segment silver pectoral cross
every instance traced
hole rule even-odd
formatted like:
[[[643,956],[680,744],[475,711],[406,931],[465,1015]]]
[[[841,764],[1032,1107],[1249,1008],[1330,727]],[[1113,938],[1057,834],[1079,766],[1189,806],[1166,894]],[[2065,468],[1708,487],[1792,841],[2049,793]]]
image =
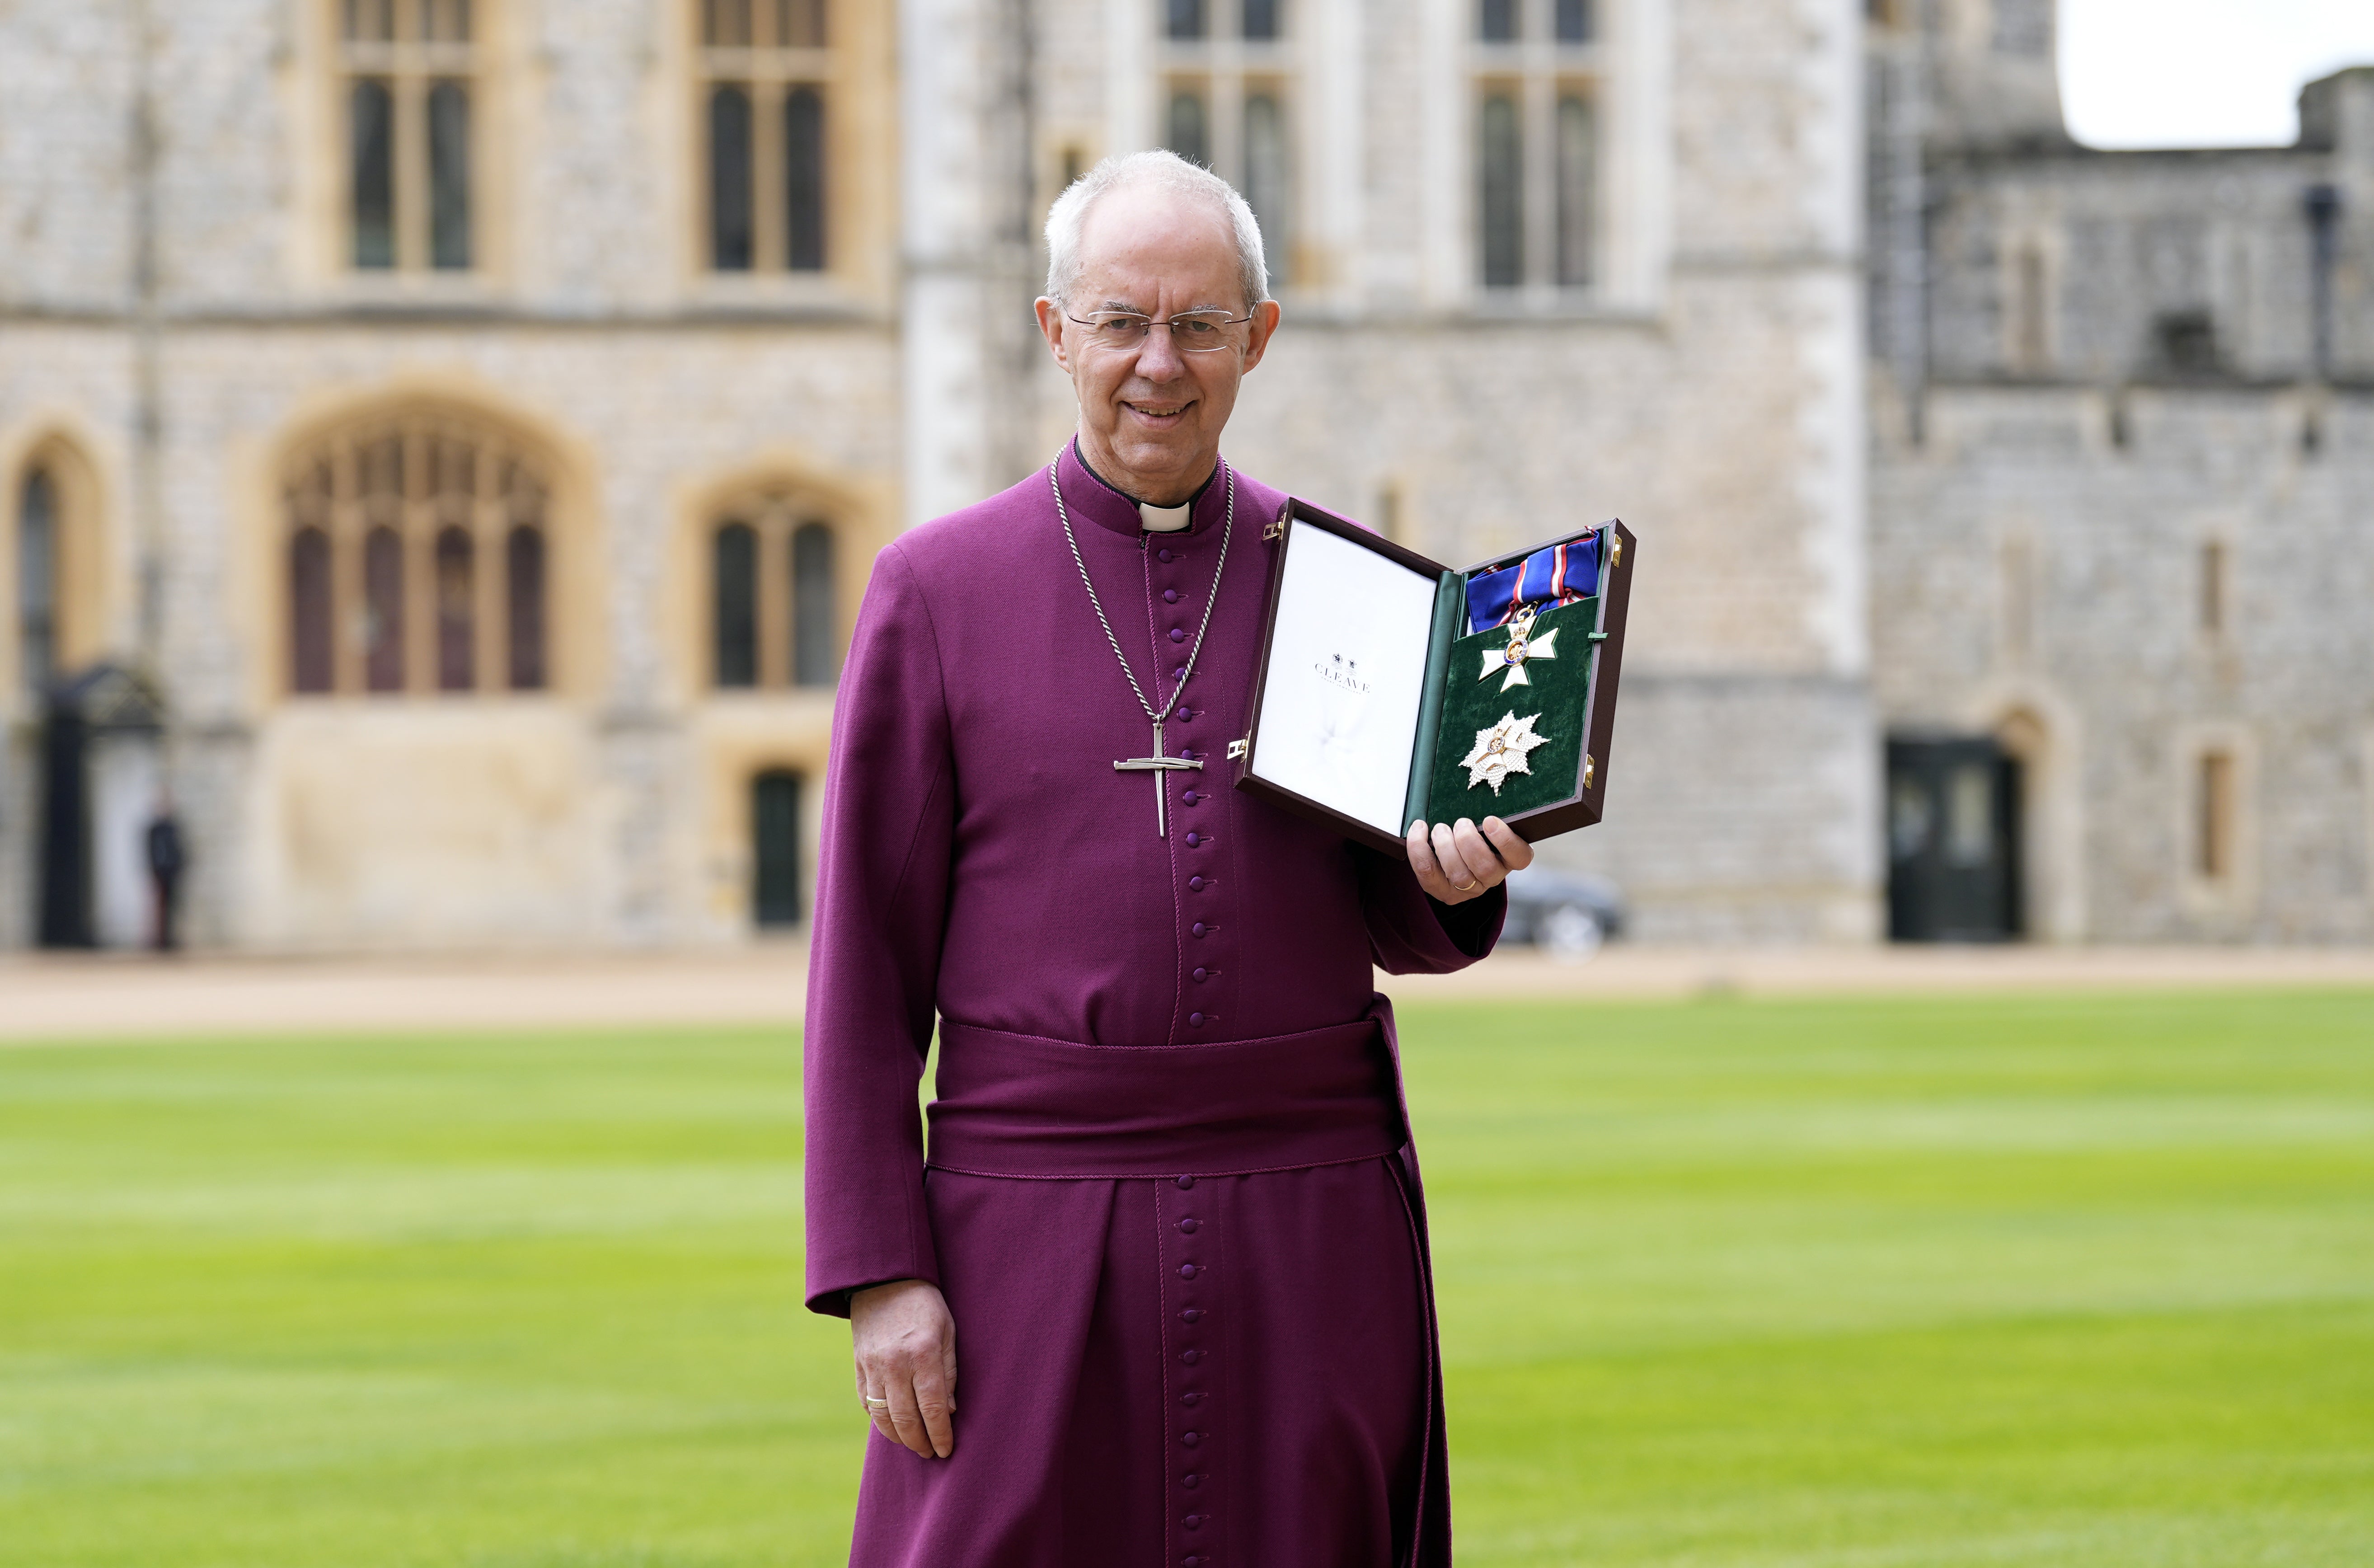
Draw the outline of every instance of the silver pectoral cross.
[[[1167,838],[1167,783],[1163,776],[1168,772],[1191,770],[1201,771],[1205,765],[1201,759],[1173,758],[1164,755],[1163,725],[1158,722],[1154,725],[1153,756],[1115,761],[1113,765],[1117,772],[1146,772],[1153,774],[1157,789],[1158,836]]]

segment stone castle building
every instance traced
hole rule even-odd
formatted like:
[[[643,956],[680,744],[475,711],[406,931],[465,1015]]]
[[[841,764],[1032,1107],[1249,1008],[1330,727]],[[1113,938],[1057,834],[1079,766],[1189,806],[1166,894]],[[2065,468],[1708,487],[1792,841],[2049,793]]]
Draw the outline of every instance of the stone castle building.
[[[2374,69],[2349,70],[2307,88],[2297,145],[2283,148],[2109,153],[2073,144],[2059,113],[2050,0],[1885,10],[1872,29],[1871,324],[1875,363],[1870,531],[1875,703],[1890,734],[1891,921],[1901,934],[2020,932],[2049,939],[2334,941],[2374,937]]]
[[[840,654],[876,548],[899,529],[1013,482],[1056,450],[1073,409],[1030,327],[1040,217],[1065,179],[1105,153],[1168,144],[1237,182],[1262,218],[1287,324],[1240,404],[1228,451],[1246,469],[1457,563],[1618,513],[1643,543],[1608,822],[1553,849],[1617,878],[1648,936],[1870,939],[1889,926],[2082,937],[2368,935],[2367,570],[2347,497],[2374,421],[2359,216],[2374,210],[2374,100],[2357,75],[2324,86],[2298,149],[2239,155],[2096,155],[2060,134],[2043,0],[100,0],[0,8],[0,942],[139,939],[142,830],[168,796],[188,842],[193,938],[253,949],[706,942],[800,920]]]

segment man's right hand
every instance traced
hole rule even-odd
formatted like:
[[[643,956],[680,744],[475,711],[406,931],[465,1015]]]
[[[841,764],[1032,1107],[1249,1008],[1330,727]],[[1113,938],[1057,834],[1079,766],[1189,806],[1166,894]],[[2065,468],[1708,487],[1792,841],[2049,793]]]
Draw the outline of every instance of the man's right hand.
[[[921,1456],[946,1458],[952,1454],[957,1373],[954,1321],[939,1289],[925,1280],[905,1279],[857,1291],[850,1299],[857,1385],[878,1432]]]

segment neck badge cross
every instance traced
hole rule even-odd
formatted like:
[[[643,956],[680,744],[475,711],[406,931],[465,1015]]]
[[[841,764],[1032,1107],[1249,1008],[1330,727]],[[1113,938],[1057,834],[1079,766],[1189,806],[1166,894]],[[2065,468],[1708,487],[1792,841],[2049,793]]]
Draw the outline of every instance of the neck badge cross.
[[[1534,639],[1531,634],[1536,613],[1532,607],[1524,607],[1510,626],[1510,641],[1501,648],[1488,648],[1482,651],[1483,667],[1478,679],[1488,679],[1495,672],[1506,671],[1500,690],[1504,691],[1516,686],[1532,684],[1524,665],[1531,659],[1554,660],[1557,656],[1554,640],[1558,633],[1555,628]]]
[[[1115,760],[1113,766],[1116,772],[1145,772],[1153,774],[1157,789],[1158,837],[1167,837],[1167,782],[1163,775],[1170,771],[1202,771],[1205,763],[1201,759],[1165,756],[1163,738],[1163,725],[1158,720],[1154,725],[1153,755],[1143,758]]]

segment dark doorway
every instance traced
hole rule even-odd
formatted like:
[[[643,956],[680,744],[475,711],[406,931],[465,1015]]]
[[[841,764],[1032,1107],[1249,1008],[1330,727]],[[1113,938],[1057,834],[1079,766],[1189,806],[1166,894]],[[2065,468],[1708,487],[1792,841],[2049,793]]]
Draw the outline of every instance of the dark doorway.
[[[1891,739],[1886,746],[1889,935],[1897,941],[2004,941],[2021,935],[2020,765],[1992,738]]]
[[[78,703],[65,690],[53,690],[47,701],[41,737],[41,822],[37,941],[43,948],[89,948],[95,945],[91,865],[90,802],[86,758],[88,729]]]
[[[768,771],[754,779],[752,805],[754,882],[753,905],[755,923],[763,928],[797,925],[802,916],[802,866],[801,857],[802,778],[789,771]]]

